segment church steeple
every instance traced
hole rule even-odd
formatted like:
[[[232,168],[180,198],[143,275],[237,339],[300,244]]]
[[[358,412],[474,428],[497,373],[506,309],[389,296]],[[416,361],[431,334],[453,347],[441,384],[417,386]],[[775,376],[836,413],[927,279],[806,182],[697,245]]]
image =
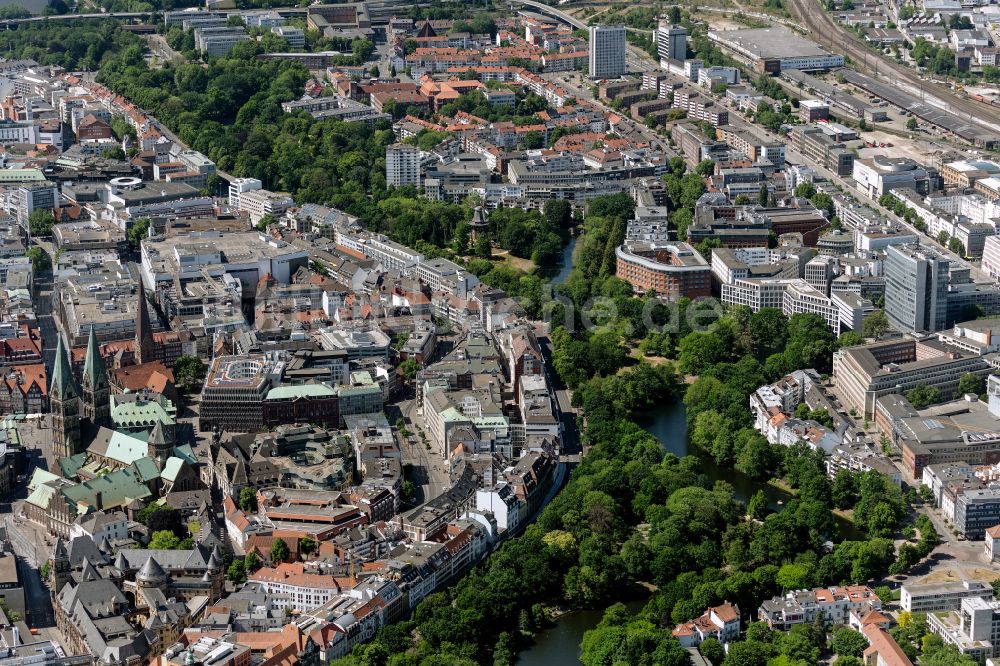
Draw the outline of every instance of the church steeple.
[[[48,582],[50,589],[50,596],[54,600],[65,584],[71,580],[70,565],[69,557],[64,543],[61,537],[57,537],[56,542],[54,546],[53,553],[49,560],[49,578]]]
[[[135,352],[137,364],[148,363],[156,360],[156,347],[153,334],[143,280],[140,277],[138,293],[138,315],[136,323],[136,345]]]
[[[158,469],[162,470],[173,449],[173,442],[168,437],[162,421],[157,421],[148,439],[148,455],[153,458],[156,462]]]
[[[83,404],[83,414],[94,426],[110,426],[109,384],[106,367],[98,346],[93,326],[91,326],[82,380]]]
[[[67,457],[76,453],[80,443],[80,400],[73,376],[66,350],[63,345],[62,338],[59,337],[55,356],[53,376],[49,391],[50,409],[52,415],[53,451],[56,457]]]

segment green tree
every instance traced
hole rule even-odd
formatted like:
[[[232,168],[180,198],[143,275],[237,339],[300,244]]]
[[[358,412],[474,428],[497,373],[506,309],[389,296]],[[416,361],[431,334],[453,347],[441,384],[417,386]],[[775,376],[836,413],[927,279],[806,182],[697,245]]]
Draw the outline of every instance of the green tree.
[[[939,244],[943,246],[947,246],[950,236],[947,231],[942,230],[937,235],[936,239]]]
[[[842,626],[834,630],[833,635],[832,647],[835,653],[839,656],[845,656],[860,657],[869,644],[864,635],[847,627]]]
[[[853,331],[845,331],[838,337],[838,347],[843,348],[864,344],[864,339],[860,334]]]
[[[411,357],[404,360],[399,366],[399,370],[403,374],[404,380],[408,385],[412,383],[419,368],[419,366],[414,358]]]
[[[299,549],[302,553],[307,554],[314,552],[317,549],[318,545],[315,539],[310,536],[306,536],[301,538],[299,542]]]
[[[140,246],[141,240],[147,237],[151,223],[150,217],[143,217],[135,220],[128,229],[126,236],[129,244],[133,250],[138,250]]]
[[[678,359],[680,367],[685,373],[695,375],[699,374],[723,360],[728,352],[722,339],[714,333],[695,331],[684,337],[678,345]]]
[[[698,647],[700,654],[710,661],[715,666],[719,666],[723,661],[725,657],[725,651],[717,638],[709,636]]]
[[[695,169],[697,174],[702,177],[709,177],[714,174],[716,165],[714,161],[709,159],[700,161]]]
[[[490,259],[492,256],[492,251],[490,239],[486,234],[480,234],[476,239],[474,247],[474,252],[476,256],[485,259]]]
[[[768,511],[768,501],[766,495],[762,490],[758,490],[750,499],[748,505],[748,515],[757,520],[763,520]]]
[[[493,666],[513,666],[516,658],[515,651],[510,633],[506,632],[501,632],[493,649]]]
[[[256,551],[252,551],[246,555],[244,559],[244,567],[246,572],[253,572],[261,565],[260,559]]]
[[[839,470],[835,476],[832,491],[832,497],[833,503],[836,508],[845,509],[852,507],[857,500],[859,491],[855,474],[848,470]]]
[[[758,195],[758,204],[763,207],[767,206],[769,202],[769,192],[766,184],[761,186]]]
[[[227,576],[228,580],[236,585],[240,585],[246,582],[246,570],[243,560],[235,559],[230,565],[227,571]]]
[[[562,199],[553,199],[546,202],[544,206],[543,213],[546,221],[553,229],[560,229],[569,227],[572,223],[572,206],[568,200]]]
[[[921,383],[906,393],[906,397],[915,409],[923,409],[932,404],[939,402],[940,398],[939,390],[935,387],[923,383]]]
[[[51,236],[52,228],[56,222],[52,211],[48,209],[36,209],[30,213],[28,221],[29,231],[32,236],[45,237]]]
[[[255,488],[249,487],[245,487],[240,490],[239,499],[239,505],[242,510],[248,513],[252,513],[257,511],[258,507],[257,497]]]
[[[261,232],[265,232],[270,226],[276,224],[277,220],[273,214],[269,213],[263,215],[256,225],[254,227],[257,231]]]
[[[51,266],[51,262],[47,253],[38,246],[32,246],[26,250],[25,255],[32,263],[32,268],[35,273],[49,269]]]
[[[961,395],[968,394],[972,394],[979,395],[985,392],[985,378],[971,373],[966,373],[960,377],[957,388],[957,393]]]
[[[914,117],[910,117],[906,122],[906,128],[911,131],[916,130],[918,125],[917,121]]]
[[[862,334],[867,338],[873,338],[878,341],[889,329],[890,325],[887,316],[883,310],[876,310],[863,319],[862,326]]]
[[[290,555],[290,552],[288,546],[282,538],[278,538],[273,541],[270,551],[270,558],[272,565],[287,561]]]
[[[202,386],[207,371],[207,367],[202,359],[196,356],[182,354],[175,363],[173,370],[177,386],[183,390],[189,392],[194,392]]]
[[[774,649],[772,645],[749,640],[731,643],[724,661],[724,666],[767,666],[768,661],[774,654]]]
[[[149,543],[149,548],[153,550],[170,550],[177,549],[180,544],[180,540],[171,530],[162,530],[154,532]]]
[[[812,573],[808,566],[801,564],[785,564],[780,568],[776,577],[776,581],[784,590],[797,590],[811,587]]]
[[[735,468],[753,479],[762,479],[766,477],[773,464],[773,455],[771,447],[763,437],[755,436],[747,442],[737,456]]]
[[[544,147],[544,136],[539,131],[528,131],[523,138],[523,144],[524,148],[530,150]]]
[[[816,194],[816,190],[815,185],[811,182],[804,182],[796,186],[794,193],[796,197],[810,199]]]

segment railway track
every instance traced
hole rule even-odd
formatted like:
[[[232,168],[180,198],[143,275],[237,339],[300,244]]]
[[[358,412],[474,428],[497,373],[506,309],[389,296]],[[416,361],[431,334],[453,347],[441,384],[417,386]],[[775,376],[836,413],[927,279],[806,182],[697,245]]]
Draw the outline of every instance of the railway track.
[[[1000,108],[994,108],[959,95],[946,86],[923,80],[911,69],[884,58],[870,49],[853,34],[834,21],[815,0],[789,0],[788,6],[790,11],[807,30],[810,38],[832,51],[849,57],[860,70],[912,94],[918,94],[929,104],[977,119],[979,123],[1000,133]]]

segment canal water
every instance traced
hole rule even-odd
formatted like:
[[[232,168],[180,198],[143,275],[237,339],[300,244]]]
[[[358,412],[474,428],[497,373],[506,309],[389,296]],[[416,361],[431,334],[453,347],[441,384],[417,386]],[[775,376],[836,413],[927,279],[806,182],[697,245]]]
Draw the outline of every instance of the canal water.
[[[581,643],[585,632],[597,626],[603,617],[604,610],[583,610],[570,613],[559,618],[552,627],[539,633],[536,637],[536,642],[528,649],[521,653],[516,664],[520,666],[580,666]],[[633,613],[638,612],[646,604],[645,600],[634,600],[624,604]]]
[[[659,440],[665,450],[678,456],[695,455],[700,459],[702,471],[712,483],[721,479],[733,486],[735,496],[745,503],[759,490],[763,490],[773,511],[778,511],[792,498],[789,494],[771,485],[753,480],[738,471],[718,466],[712,458],[689,444],[687,433],[686,412],[683,402],[678,397],[674,403],[640,421],[641,425]],[[520,654],[518,666],[579,666],[580,644],[586,631],[595,627],[603,616],[603,610],[589,610],[572,613],[560,618],[552,628],[539,634],[534,645]],[[851,522],[838,518],[838,523],[843,539],[860,539],[864,537]],[[645,602],[630,602],[629,607],[633,610],[639,610]]]
[[[559,272],[555,275],[551,281],[552,285],[557,285],[563,283],[568,277],[573,267],[573,254],[579,235],[572,235],[563,250],[562,257],[562,261]]]

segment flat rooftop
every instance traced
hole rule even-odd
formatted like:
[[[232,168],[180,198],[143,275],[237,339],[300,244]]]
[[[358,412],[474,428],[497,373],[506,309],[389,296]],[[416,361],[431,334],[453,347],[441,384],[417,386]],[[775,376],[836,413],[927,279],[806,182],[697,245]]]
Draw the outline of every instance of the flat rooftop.
[[[728,42],[753,54],[760,58],[792,58],[822,56],[832,55],[815,42],[799,36],[786,29],[778,27],[769,28],[722,31],[712,31],[718,40]]]

